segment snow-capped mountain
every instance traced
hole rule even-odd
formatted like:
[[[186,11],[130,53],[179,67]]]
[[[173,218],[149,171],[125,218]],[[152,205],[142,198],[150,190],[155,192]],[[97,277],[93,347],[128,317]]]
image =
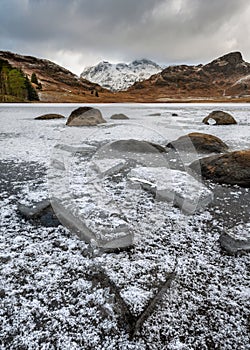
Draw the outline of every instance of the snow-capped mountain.
[[[79,77],[86,79],[94,83],[97,83],[103,87],[114,91],[117,90],[125,90],[136,82],[141,81],[147,79],[152,75],[162,71],[163,68],[154,62],[146,59],[136,60],[128,64],[124,63],[112,64],[106,61],[101,62],[94,66],[86,67]]]

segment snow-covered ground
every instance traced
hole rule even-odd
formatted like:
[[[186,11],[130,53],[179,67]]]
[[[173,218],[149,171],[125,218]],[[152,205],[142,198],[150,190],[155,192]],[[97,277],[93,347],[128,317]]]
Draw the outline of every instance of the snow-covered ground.
[[[139,105],[135,104],[97,105],[108,123],[97,127],[70,128],[65,126],[65,120],[33,120],[36,116],[46,113],[59,113],[68,116],[78,105],[67,104],[39,105],[6,105],[0,105],[0,225],[1,229],[0,236],[0,349],[120,349],[124,350],[201,349],[249,349],[249,314],[250,298],[248,254],[228,255],[220,247],[218,239],[222,232],[235,225],[249,221],[249,189],[216,185],[208,182],[204,184],[214,193],[214,201],[204,210],[191,215],[186,215],[170,203],[156,202],[152,194],[135,189],[132,197],[123,177],[118,175],[115,182],[108,176],[103,179],[103,188],[119,207],[126,210],[127,218],[135,232],[135,244],[132,249],[116,253],[103,253],[79,240],[63,227],[44,227],[40,222],[30,223],[19,216],[17,209],[18,203],[28,204],[48,197],[54,189],[47,179],[49,165],[58,153],[57,144],[76,146],[87,144],[95,147],[109,141],[132,138],[156,142],[164,145],[182,135],[194,131],[210,133],[221,138],[233,150],[250,148],[250,109],[248,105],[175,104]],[[68,166],[68,191],[81,210],[84,203],[91,205],[86,198],[86,164],[93,159],[76,153],[66,159],[57,158],[58,166]],[[129,337],[131,327],[174,270],[175,276],[171,284],[157,301],[154,307],[141,324],[133,338]],[[239,124],[228,126],[209,126],[201,123],[203,118],[218,108],[231,113]],[[184,167],[202,155],[184,153],[180,155]],[[115,113],[125,113],[130,119],[125,121],[111,120],[110,116]],[[102,217],[89,216],[89,220],[104,222]],[[125,312],[123,302],[127,304],[129,312]],[[117,291],[121,294],[122,302],[117,295]]]

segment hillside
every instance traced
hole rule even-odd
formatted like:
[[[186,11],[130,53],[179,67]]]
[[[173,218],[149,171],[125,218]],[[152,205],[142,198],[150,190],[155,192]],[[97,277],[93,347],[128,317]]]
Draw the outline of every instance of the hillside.
[[[219,102],[227,102],[231,101],[240,102],[250,102],[250,63],[244,61],[241,52],[232,52],[203,65],[182,65],[170,66],[158,73],[143,81],[136,82],[125,91],[111,91],[74,74],[66,69],[48,60],[27,56],[18,55],[10,52],[0,51],[0,59],[6,62],[18,71],[21,69],[25,77],[32,81],[32,85],[36,90],[41,102],[75,102],[90,103],[137,102],[141,103],[146,102],[200,102],[204,101]],[[116,79],[111,76],[108,78],[110,82],[109,86],[116,83]],[[11,102],[17,102],[24,99],[14,96]],[[139,61],[133,61],[133,68]],[[144,62],[144,67],[149,65]],[[152,73],[152,70],[146,73]],[[106,66],[106,62],[102,67]],[[35,79],[31,78],[35,75]]]
[[[244,61],[240,52],[232,52],[214,60],[208,64],[193,66],[184,65],[170,66],[159,73],[142,82],[136,83],[128,89],[127,93],[137,99],[145,101],[149,100],[156,101],[167,101],[173,99],[178,100],[187,99],[206,99],[225,100],[237,98],[250,100],[250,64]]]
[[[132,86],[135,82],[142,81],[159,72],[162,71],[162,67],[150,60],[146,59],[142,59],[140,60],[135,60],[128,64],[124,63],[112,64],[108,62],[104,61],[94,66],[86,67],[81,74],[81,78],[83,78],[95,83],[97,83],[103,87],[113,91],[125,90]]]
[[[102,98],[102,94],[106,100],[110,92],[104,89],[97,84],[90,83],[89,81],[82,79],[68,70],[48,60],[29,56],[25,56],[5,51],[0,51],[0,58],[6,61],[14,67],[20,69],[31,79],[32,74],[35,73],[39,84],[37,91],[41,102],[84,102],[90,100],[90,101],[99,102]]]
[[[18,101],[22,102],[29,101],[35,101],[39,100],[38,95],[35,89],[32,85],[28,77],[24,74],[22,70],[16,68],[11,66],[6,60],[0,59],[0,102],[9,102]]]

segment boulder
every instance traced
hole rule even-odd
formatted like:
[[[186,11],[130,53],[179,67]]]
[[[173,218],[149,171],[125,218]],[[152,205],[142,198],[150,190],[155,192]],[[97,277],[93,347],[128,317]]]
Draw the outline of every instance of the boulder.
[[[133,139],[130,139],[126,140],[121,140],[115,141],[107,145],[109,148],[115,151],[121,152],[144,153],[162,153],[166,152],[166,149],[162,146],[158,144],[147,141],[141,141]]]
[[[129,119],[129,117],[122,113],[118,113],[120,114],[113,114],[110,118],[110,119],[117,120],[125,120]]]
[[[233,116],[226,112],[222,111],[212,111],[208,116],[204,118],[202,122],[209,125],[224,125],[237,124],[237,123]]]
[[[228,147],[222,140],[215,136],[208,134],[195,132],[179,137],[178,139],[171,142],[167,144],[167,147],[172,148],[178,151],[180,150],[195,151],[202,153],[211,153],[213,152],[218,153],[222,153],[228,151]]]
[[[227,252],[232,253],[236,253],[240,251],[250,251],[250,223],[245,223],[247,224],[239,224],[239,225],[232,228],[222,234],[219,239],[221,245]]]
[[[33,119],[38,120],[46,120],[55,119],[59,119],[66,118],[63,115],[59,114],[54,114],[50,113],[52,114],[44,114],[39,116]]]
[[[108,143],[101,147],[95,154],[95,159],[123,159],[127,162],[126,166],[135,166],[135,164],[145,165],[152,166],[167,166],[166,153],[166,149],[159,144],[154,143],[147,141],[141,141],[133,139],[129,139],[127,140],[119,140]]]
[[[248,150],[236,151],[228,153],[223,155],[219,155],[203,158],[192,163],[189,167],[197,173],[201,173],[203,177],[222,184],[238,185],[244,187],[250,187],[250,149]]]
[[[72,111],[66,123],[66,125],[71,126],[95,126],[99,124],[101,124],[107,122],[103,119],[102,114],[98,109],[90,107],[80,107]]]

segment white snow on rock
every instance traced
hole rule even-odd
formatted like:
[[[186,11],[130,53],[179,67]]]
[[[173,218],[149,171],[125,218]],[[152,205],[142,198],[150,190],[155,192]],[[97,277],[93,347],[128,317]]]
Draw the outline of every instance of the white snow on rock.
[[[163,167],[138,167],[130,171],[129,176],[130,180],[141,183],[142,187],[146,187],[146,189],[150,189],[156,194],[156,199],[169,201],[177,205],[186,213],[192,213],[197,210],[204,209],[213,199],[213,195],[211,191],[187,173],[182,171],[170,169]]]
[[[83,71],[80,76],[81,78],[86,79],[94,83],[97,83],[103,87],[112,90],[125,90],[136,82],[138,81],[142,81],[148,78],[152,75],[160,72],[163,68],[154,62],[145,58],[140,60],[136,60],[128,64],[123,63],[113,64],[105,61],[101,62],[95,66],[90,67],[86,67]]]

